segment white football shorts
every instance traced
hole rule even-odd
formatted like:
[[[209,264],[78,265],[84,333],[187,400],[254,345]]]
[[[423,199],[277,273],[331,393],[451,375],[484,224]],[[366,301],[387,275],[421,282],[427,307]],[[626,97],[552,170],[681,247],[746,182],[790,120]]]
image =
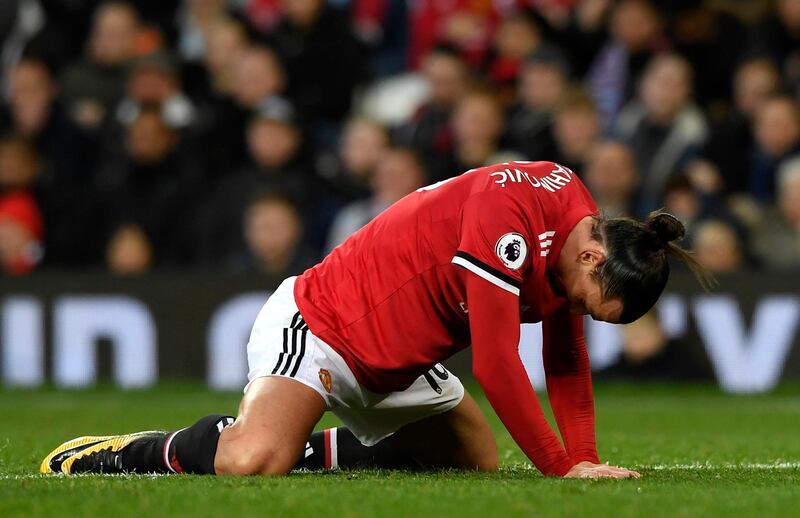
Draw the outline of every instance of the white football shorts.
[[[452,409],[464,398],[464,388],[459,378],[438,364],[403,391],[376,395],[360,385],[341,356],[328,345],[311,332],[299,312],[294,297],[295,276],[285,280],[263,306],[252,329],[247,351],[249,369],[247,390],[254,379],[267,376],[278,376],[291,378],[310,387],[322,396],[328,406],[365,446],[372,446],[405,425]]]

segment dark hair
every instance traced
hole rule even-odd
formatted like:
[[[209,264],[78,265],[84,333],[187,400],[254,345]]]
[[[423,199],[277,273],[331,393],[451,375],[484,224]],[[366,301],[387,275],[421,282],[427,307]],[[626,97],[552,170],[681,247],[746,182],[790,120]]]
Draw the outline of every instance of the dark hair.
[[[642,222],[624,217],[607,219],[600,215],[593,229],[593,237],[605,245],[608,254],[605,262],[596,269],[594,274],[600,285],[605,299],[620,299],[623,305],[620,323],[628,323],[636,320],[651,309],[660,296],[667,282],[670,273],[669,256],[675,257],[687,265],[706,292],[712,287],[714,280],[708,271],[688,252],[675,243],[685,235],[685,227],[674,215],[660,211],[654,211]]]
[[[448,57],[459,61],[463,63],[464,62],[464,58],[458,47],[448,42],[442,41],[431,47],[426,56],[439,55]]]
[[[254,192],[248,199],[245,208],[245,216],[251,212],[257,206],[269,204],[276,204],[281,205],[287,208],[294,214],[297,219],[302,221],[299,205],[291,195],[285,192],[273,189],[261,189]]]
[[[570,63],[562,50],[557,46],[549,44],[543,44],[538,47],[529,54],[524,62],[527,64],[534,64],[552,67],[558,70],[561,75],[565,78],[569,78],[571,71]]]

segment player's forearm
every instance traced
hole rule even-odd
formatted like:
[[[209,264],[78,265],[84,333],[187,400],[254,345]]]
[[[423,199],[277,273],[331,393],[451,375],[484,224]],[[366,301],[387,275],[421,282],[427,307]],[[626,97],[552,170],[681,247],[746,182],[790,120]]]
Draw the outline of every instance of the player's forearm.
[[[543,356],[549,399],[568,454],[576,462],[583,461],[598,462],[595,434],[594,400],[591,375],[591,368],[585,341],[583,337],[583,318],[570,316],[565,310],[545,321],[543,327],[544,335]]]
[[[493,408],[515,441],[530,460],[543,474],[561,476],[567,473],[575,463],[567,454],[545,418],[535,394],[527,378],[527,374],[518,359],[518,366],[505,364],[486,365],[476,359],[476,365],[485,365],[473,369],[476,376]]]
[[[594,401],[591,383],[591,374],[581,374],[562,376],[547,376],[548,395],[554,414],[568,453],[575,462],[586,461],[599,463],[596,445],[595,433]]]

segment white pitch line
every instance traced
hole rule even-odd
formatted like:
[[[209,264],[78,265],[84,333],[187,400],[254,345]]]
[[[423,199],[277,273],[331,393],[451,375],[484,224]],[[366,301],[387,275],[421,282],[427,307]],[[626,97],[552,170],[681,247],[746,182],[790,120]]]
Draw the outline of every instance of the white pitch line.
[[[682,470],[704,470],[727,469],[767,470],[775,470],[800,469],[800,462],[792,461],[781,461],[770,463],[725,463],[721,464],[705,463],[681,464],[661,464],[646,466],[640,466],[641,469],[647,469],[659,471]]]
[[[93,474],[76,474],[67,476],[60,474],[45,475],[41,474],[18,474],[14,475],[10,474],[0,474],[0,481],[11,480],[11,481],[36,480],[46,480],[74,478],[91,478],[98,475]],[[111,478],[132,479],[152,479],[169,476],[168,474],[107,474],[102,476]]]
[[[789,470],[800,469],[800,461],[777,461],[770,463],[723,463],[719,464],[709,463],[675,464],[663,464],[631,466],[632,469],[660,471],[699,471],[733,469],[756,470],[764,471],[775,470]],[[19,474],[0,474],[0,481],[17,481],[68,478],[67,476],[61,475]],[[149,475],[107,475],[105,476],[133,479],[153,479],[171,475],[161,474],[151,474]],[[533,470],[532,466],[526,465],[509,466],[509,470],[526,469]],[[94,477],[90,473],[80,475],[70,475],[69,478]]]

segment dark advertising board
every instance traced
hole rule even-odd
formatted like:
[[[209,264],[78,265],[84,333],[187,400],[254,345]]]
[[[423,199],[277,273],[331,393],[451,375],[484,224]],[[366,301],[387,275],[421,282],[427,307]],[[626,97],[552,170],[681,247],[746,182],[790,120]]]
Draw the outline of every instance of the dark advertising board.
[[[279,279],[198,274],[154,275],[132,280],[97,275],[48,275],[0,280],[0,378],[6,386],[37,386],[84,387],[106,379],[124,388],[145,387],[167,379],[204,379],[212,388],[236,390],[244,386],[247,369],[245,348],[253,320]],[[666,364],[658,375],[682,379],[682,372],[708,370],[707,380],[716,380],[723,389],[734,392],[759,392],[768,390],[784,379],[800,379],[800,346],[798,336],[800,313],[800,282],[791,276],[745,275],[720,279],[720,287],[711,294],[701,293],[687,277],[675,276],[656,309],[664,337],[689,351],[679,361]],[[601,372],[613,367],[624,355],[621,327],[587,320],[586,333],[594,370]],[[520,350],[534,385],[542,385],[539,326],[523,326]],[[450,366],[461,375],[469,375],[469,354],[460,355]]]

